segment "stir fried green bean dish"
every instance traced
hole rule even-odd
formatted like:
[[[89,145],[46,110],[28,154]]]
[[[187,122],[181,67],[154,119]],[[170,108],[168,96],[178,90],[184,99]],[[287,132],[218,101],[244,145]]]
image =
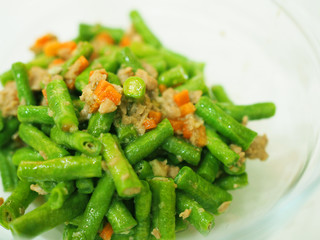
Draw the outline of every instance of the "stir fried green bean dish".
[[[55,239],[93,240],[128,239],[144,240],[153,239],[173,240],[179,237],[179,232],[192,227],[206,236],[214,226],[214,219],[227,210],[232,201],[231,191],[247,186],[246,158],[266,160],[268,156],[265,150],[268,141],[266,135],[260,135],[247,127],[248,121],[272,117],[275,113],[275,105],[270,102],[257,103],[250,105],[237,105],[235,98],[231,101],[222,85],[206,86],[203,63],[195,61],[167,49],[151,31],[137,11],[131,11],[131,27],[127,30],[99,25],[80,24],[78,36],[71,41],[63,42],[52,34],[46,34],[35,41],[31,48],[35,55],[33,61],[13,63],[9,70],[0,75],[3,89],[0,93],[0,166],[3,190],[12,194],[6,199],[0,198],[0,224],[15,236],[25,238],[33,238],[59,225],[64,225],[64,232]],[[38,207],[32,210],[27,209],[35,200]]]

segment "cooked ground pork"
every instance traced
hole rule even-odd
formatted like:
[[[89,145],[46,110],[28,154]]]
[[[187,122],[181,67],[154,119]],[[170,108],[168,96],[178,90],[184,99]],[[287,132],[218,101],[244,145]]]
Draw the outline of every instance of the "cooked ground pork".
[[[31,184],[30,187],[31,190],[36,192],[40,195],[47,195],[48,193],[44,190],[37,184]]]
[[[51,77],[47,70],[44,69],[36,66],[35,66],[31,68],[28,73],[29,78],[29,82],[32,90],[37,91],[41,90],[41,84],[47,85],[50,82],[51,78]]]
[[[142,42],[143,40],[141,36],[137,33],[133,25],[132,24],[126,33],[126,37],[127,35],[131,43],[132,42]]]
[[[16,116],[17,114],[17,109],[19,105],[18,93],[17,92],[16,85],[15,81],[10,81],[5,85],[3,90],[1,91],[0,92],[0,110],[2,111],[2,115],[5,117],[12,116]]]
[[[161,237],[161,236],[160,232],[158,228],[154,228],[151,233],[156,239],[160,239]]]
[[[179,215],[180,218],[181,216],[183,220],[189,217],[192,211],[192,209],[185,209],[185,211],[181,212]]]
[[[248,116],[243,116],[241,124],[245,126],[248,124],[248,119],[249,121]]]
[[[99,112],[103,114],[103,113],[107,113],[114,112],[117,108],[117,107],[112,101],[107,98],[100,104],[100,106],[98,110]]]
[[[152,168],[154,176],[159,177],[167,177],[172,178],[174,179],[177,175],[180,169],[179,167],[170,165],[167,164],[167,160],[161,161],[160,161],[156,159],[149,162]]]
[[[160,97],[156,100],[160,103],[161,107],[161,112],[162,112],[164,117],[166,117],[170,119],[175,119],[179,117],[180,117],[181,113],[179,108],[174,101],[174,98],[173,98],[176,93],[176,91],[172,88],[168,88],[162,93],[162,97]]]
[[[128,68],[122,68],[118,70],[117,75],[118,76],[120,80],[122,85],[123,85],[126,79],[132,76],[134,76],[134,73],[132,68],[130,67],[126,67]]]
[[[230,147],[231,151],[232,150],[240,156],[238,161],[237,164],[239,167],[244,163],[246,159],[245,152],[242,151],[242,148],[234,144],[231,144]]]
[[[142,61],[142,65],[146,72],[152,77],[156,79],[157,79],[158,75],[158,73],[156,69],[151,65],[147,63],[144,61]]]
[[[150,91],[157,89],[158,85],[158,83],[156,79],[148,74],[145,70],[139,69],[137,70],[135,75],[138,77],[140,77],[144,81],[146,85],[146,89]]]
[[[263,161],[267,159],[268,158],[268,154],[265,149],[267,145],[268,141],[268,139],[266,135],[265,134],[262,136],[257,136],[254,140],[253,142],[245,153],[248,158],[251,159],[259,159]]]
[[[84,70],[81,61],[75,61],[75,63],[69,67],[69,68],[66,74],[64,75],[65,81],[69,89],[74,89],[75,80],[78,75]]]
[[[65,60],[68,60],[72,55],[73,50],[72,50],[69,48],[60,48],[57,53],[57,56]]]
[[[204,121],[200,118],[193,114],[188,114],[185,118],[185,123],[188,129],[192,134],[190,140],[191,143],[196,146],[201,147],[205,146],[207,142],[206,134],[205,132]]]
[[[198,90],[194,91],[189,91],[189,95],[190,101],[194,104],[196,104],[199,100],[202,95],[202,91],[201,90]]]

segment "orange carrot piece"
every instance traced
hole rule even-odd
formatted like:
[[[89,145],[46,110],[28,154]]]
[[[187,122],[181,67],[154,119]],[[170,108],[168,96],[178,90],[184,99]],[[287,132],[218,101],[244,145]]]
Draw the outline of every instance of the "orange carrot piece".
[[[97,41],[98,40],[104,42],[108,44],[114,44],[114,40],[113,39],[108,33],[104,32],[101,33],[96,36]]]
[[[77,44],[73,41],[67,41],[69,42],[64,42],[60,44],[60,49],[62,49],[66,48],[71,50],[72,52],[75,48],[76,50]]]
[[[125,47],[130,45],[131,43],[131,42],[128,36],[126,34],[121,40],[119,44],[121,47]]]
[[[42,88],[42,93],[47,103],[48,103],[47,98],[47,93],[45,87],[43,90]]]
[[[157,125],[157,124],[154,119],[145,119],[143,123],[144,126],[146,130],[152,129],[156,127]]]
[[[98,105],[100,104],[96,102],[90,106],[89,113],[93,113],[97,111],[98,110],[100,105]]]
[[[174,132],[181,131],[183,130],[184,122],[181,120],[177,120],[169,119],[170,122],[174,130]]]
[[[4,200],[1,196],[0,201],[0,207],[4,202]]]
[[[50,41],[45,44],[43,50],[46,56],[56,56],[60,47],[60,43],[58,41],[52,40],[54,41]]]
[[[109,84],[108,82],[104,80],[100,80],[95,90],[94,89],[94,93],[97,97],[100,102],[100,103],[104,100],[106,96],[105,97],[105,92],[107,87],[110,86],[110,82]]]
[[[197,133],[198,138],[196,140],[196,144],[198,147],[202,147],[206,146],[207,142],[206,130],[204,125],[201,125],[197,130],[196,129]]]
[[[115,103],[115,105],[119,105],[121,100],[122,95],[118,92],[116,90],[110,83],[104,80],[101,80],[98,84],[94,92],[98,99],[97,98],[97,103],[100,104],[107,98],[111,100],[111,101]]]
[[[59,65],[65,62],[63,59],[59,58],[55,59],[50,63],[53,65]]]
[[[42,47],[47,43],[50,41],[54,40],[57,38],[53,35],[51,34],[47,34],[37,39],[34,45],[36,47]]]
[[[112,227],[110,223],[107,223],[104,227],[100,234],[98,235],[104,240],[111,240],[112,234],[113,236],[113,231]]]
[[[181,91],[181,92],[174,95],[174,100],[177,105],[178,106],[180,107],[181,106],[189,102],[190,102],[190,100],[188,90],[185,90]]]
[[[155,111],[151,110],[148,115],[148,118],[154,119],[157,125],[161,120],[162,114],[163,113]]]
[[[167,88],[164,84],[160,84],[159,87],[160,92],[163,93]]]
[[[79,63],[80,67],[79,68],[78,74],[79,74],[85,69],[89,66],[89,62],[88,61],[84,56],[80,56],[76,61],[74,64],[75,64]]]
[[[186,124],[184,124],[183,127],[183,137],[187,139],[190,139],[192,135],[192,132],[190,130],[188,125]]]
[[[181,116],[182,117],[183,117],[189,114],[194,113],[196,109],[194,105],[190,102],[188,103],[187,103],[179,107],[180,108]]]
[[[106,91],[107,95],[106,93],[106,98],[110,99],[115,105],[119,105],[120,104],[122,95],[118,92],[117,92],[115,88],[111,85],[112,86],[107,87]]]

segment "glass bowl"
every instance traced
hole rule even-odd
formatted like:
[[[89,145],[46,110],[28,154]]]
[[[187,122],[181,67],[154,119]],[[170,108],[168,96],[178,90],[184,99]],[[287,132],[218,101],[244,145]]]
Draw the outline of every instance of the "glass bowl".
[[[0,28],[7,38],[1,38],[0,51],[0,68],[1,72],[9,68],[14,61],[28,61],[32,55],[26,50],[38,36],[52,31],[65,41],[76,36],[78,23],[83,21],[91,23],[100,22],[106,25],[127,27],[129,23],[128,12],[135,7],[140,11],[153,31],[167,47],[188,56],[193,59],[206,62],[206,75],[208,84],[222,84],[236,104],[247,104],[265,101],[273,101],[277,106],[277,112],[274,118],[249,123],[249,127],[261,134],[267,133],[269,140],[267,150],[270,155],[268,161],[249,160],[247,167],[249,187],[232,192],[234,199],[227,212],[215,218],[215,227],[209,235],[204,237],[190,227],[188,231],[177,234],[177,239],[213,239],[220,240],[263,239],[282,225],[286,220],[290,218],[319,184],[320,165],[318,159],[320,155],[319,138],[319,111],[320,69],[319,44],[299,18],[295,16],[293,7],[278,1],[262,1],[246,0],[239,2],[230,0],[220,1],[165,1],[157,2],[144,0],[136,2],[129,1],[66,1],[58,0],[49,7],[47,2],[41,1],[20,2],[18,6],[13,2],[6,2],[3,7],[6,11],[0,17]],[[59,227],[36,238],[45,240],[61,238],[63,228]],[[0,239],[12,239],[9,232],[0,227]],[[0,187],[0,195],[5,197],[9,196]]]

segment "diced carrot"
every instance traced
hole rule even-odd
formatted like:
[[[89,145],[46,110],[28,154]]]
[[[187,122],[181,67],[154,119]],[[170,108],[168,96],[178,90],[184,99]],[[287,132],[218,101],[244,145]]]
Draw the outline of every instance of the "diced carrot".
[[[183,117],[189,114],[194,113],[196,109],[194,105],[190,102],[188,103],[187,103],[179,107],[180,108],[181,116],[182,117]]]
[[[78,74],[79,74],[85,69],[89,66],[89,62],[88,61],[84,56],[80,56],[76,61],[74,64],[79,64],[80,67],[79,68]]]
[[[130,45],[131,43],[131,42],[128,36],[126,35],[124,35],[119,44],[121,47],[125,47]]]
[[[4,200],[1,196],[0,201],[0,207],[4,202]]]
[[[42,93],[47,103],[48,103],[47,99],[47,95],[45,87],[43,90],[42,88]]]
[[[201,125],[197,130],[197,135],[196,144],[198,147],[202,147],[206,146],[207,142],[206,130],[204,125]]]
[[[98,71],[102,74],[106,74],[108,73],[104,70],[106,69],[97,69],[99,70],[94,70],[90,71],[89,77],[90,76],[91,77],[95,71]]]
[[[115,105],[119,105],[119,104],[121,100],[121,94],[118,92],[116,90],[110,83],[104,80],[101,80],[98,84],[94,92],[98,99],[98,104],[100,104],[107,98],[111,100],[111,101],[115,103]]]
[[[47,43],[50,41],[54,40],[57,38],[53,35],[51,34],[47,34],[37,39],[34,45],[36,47],[42,47]]]
[[[113,236],[113,231],[112,227],[110,223],[107,223],[104,227],[100,234],[98,235],[104,240],[111,240],[112,234]]]
[[[192,135],[192,132],[190,130],[188,125],[186,124],[184,124],[183,127],[183,137],[187,139],[190,139]]]
[[[60,47],[60,43],[58,41],[52,40],[54,41],[50,41],[45,44],[43,50],[46,56],[56,56]]]
[[[178,106],[180,107],[181,106],[189,102],[190,102],[190,100],[188,90],[185,90],[181,91],[181,92],[174,95],[174,100],[177,105]]]
[[[154,119],[157,124],[161,121],[162,113],[160,112],[155,111],[151,110],[148,115],[148,118]]]
[[[107,87],[106,92],[107,92],[106,97],[107,98],[111,100],[115,105],[119,105],[120,104],[122,95],[111,85],[112,86]]]
[[[163,93],[167,88],[164,84],[160,84],[159,87],[160,92]]]
[[[55,59],[50,63],[53,65],[59,65],[65,62],[63,59],[59,58]]]
[[[108,44],[114,44],[114,40],[113,39],[108,33],[104,32],[101,33],[96,36],[97,41],[98,40],[104,42]]]
[[[100,105],[96,102],[90,106],[90,108],[89,113],[93,113],[97,111],[98,110]]]
[[[143,123],[144,126],[146,130],[152,129],[156,127],[157,125],[157,124],[154,119],[145,119]]]
[[[62,49],[66,48],[71,50],[72,52],[75,48],[76,50],[77,44],[73,41],[67,41],[69,42],[64,42],[60,44],[60,49]]]
[[[181,120],[177,120],[169,119],[170,122],[175,132],[181,131],[183,130],[184,122]]]

